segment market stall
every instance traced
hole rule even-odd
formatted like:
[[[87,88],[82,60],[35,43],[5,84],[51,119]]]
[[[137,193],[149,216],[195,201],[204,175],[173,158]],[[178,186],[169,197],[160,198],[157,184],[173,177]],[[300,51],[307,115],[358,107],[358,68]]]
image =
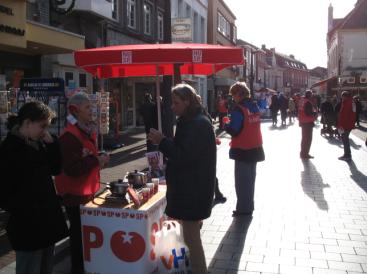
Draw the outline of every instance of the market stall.
[[[155,240],[154,235],[161,227],[164,217],[164,211],[166,203],[164,188],[162,188],[157,193],[153,195],[141,206],[137,207],[132,203],[121,200],[114,200],[108,199],[109,191],[103,193],[87,204],[81,207],[80,211],[82,224],[83,244],[84,261],[85,273],[138,273],[143,274],[156,273],[157,269],[157,259],[155,255]]]
[[[158,273],[157,262],[155,251],[155,232],[160,231],[162,222],[164,218],[165,200],[165,192],[161,191],[152,196],[143,206],[134,208],[131,203],[112,206],[107,204],[111,202],[104,202],[106,197],[97,197],[93,202],[81,207],[81,212],[85,273],[137,273],[141,274]],[[244,63],[243,49],[235,47],[203,44],[178,44],[155,44],[123,45],[75,51],[74,56],[76,65],[98,78],[141,77],[152,76],[156,77],[158,129],[162,130],[161,119],[160,94],[160,75],[181,75],[185,74],[206,75],[211,75],[225,68]],[[150,167],[150,173],[157,177],[163,177],[160,166],[160,155],[151,155],[147,155]],[[169,261],[172,265],[173,259],[172,255]]]

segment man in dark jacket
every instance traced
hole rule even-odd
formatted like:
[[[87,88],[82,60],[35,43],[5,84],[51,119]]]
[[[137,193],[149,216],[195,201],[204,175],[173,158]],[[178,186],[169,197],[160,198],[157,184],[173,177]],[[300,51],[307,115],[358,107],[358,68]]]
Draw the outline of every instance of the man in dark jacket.
[[[254,209],[254,197],[256,174],[256,170],[257,162],[264,161],[265,157],[262,145],[262,138],[260,126],[260,113],[257,104],[251,100],[250,91],[244,82],[238,82],[230,87],[230,92],[236,104],[234,108],[230,113],[231,118],[230,123],[225,125],[225,130],[232,136],[231,147],[229,153],[229,157],[235,161],[235,186],[237,198],[236,208],[233,212],[233,217],[244,216],[251,216]]]
[[[177,127],[174,139],[166,138],[158,130],[151,129],[149,139],[155,144],[159,144],[159,149],[167,159],[166,177],[167,185],[167,192],[166,196],[167,202],[166,213],[169,217],[181,220],[183,228],[184,239],[190,251],[190,256],[193,273],[198,273],[202,274],[207,273],[204,253],[200,236],[200,227],[203,219],[208,218],[211,212],[216,174],[216,150],[215,135],[211,122],[205,114],[201,106],[195,91],[191,86],[184,84],[179,84],[172,89],[172,107],[173,111],[178,117]]]

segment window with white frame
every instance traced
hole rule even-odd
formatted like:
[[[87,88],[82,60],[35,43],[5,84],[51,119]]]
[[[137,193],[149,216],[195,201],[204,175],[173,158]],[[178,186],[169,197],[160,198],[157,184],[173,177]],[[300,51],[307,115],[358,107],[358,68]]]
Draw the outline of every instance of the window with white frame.
[[[157,24],[158,22],[157,30],[158,28],[158,38],[159,40],[163,40],[164,38],[164,34],[163,36],[164,31],[164,27],[163,14],[162,12],[158,11]]]
[[[217,17],[218,23],[217,21],[217,26],[218,32],[219,32],[225,36],[229,38],[230,38],[230,24],[220,12],[218,12]]]
[[[79,73],[79,87],[87,87],[87,81],[86,74],[84,73]]]
[[[233,25],[233,35],[232,39],[233,43],[236,43],[237,39],[237,30],[236,26]]]
[[[132,28],[136,29],[136,0],[127,0],[127,13],[128,25],[131,29]]]
[[[111,0],[112,12],[112,18],[116,20],[118,19],[117,6],[118,5],[117,2],[119,0]]]
[[[68,88],[69,86],[69,84],[74,81],[74,76],[73,72],[65,72],[65,84]]]
[[[151,33],[151,17],[152,9],[150,5],[146,3],[144,3],[144,33],[150,35]]]
[[[226,19],[225,23],[226,25],[225,32],[225,36],[228,38],[230,38],[230,33],[231,27],[230,29],[230,24]]]
[[[186,17],[191,18],[191,6],[190,5],[186,4]]]

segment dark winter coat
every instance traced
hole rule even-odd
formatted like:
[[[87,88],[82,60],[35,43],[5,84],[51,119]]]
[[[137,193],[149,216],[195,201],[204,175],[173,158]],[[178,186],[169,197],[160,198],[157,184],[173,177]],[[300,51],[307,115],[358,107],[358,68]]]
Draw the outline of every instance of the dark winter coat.
[[[0,171],[1,177],[0,190],[0,207],[7,211],[10,215],[6,229],[9,240],[14,250],[29,251],[36,250],[48,247],[67,236],[67,225],[60,204],[59,200],[56,195],[52,177],[51,176],[59,173],[61,169],[61,159],[59,147],[57,140],[51,144],[40,144],[39,149],[29,145],[24,139],[9,133],[7,137],[1,145],[0,150]]]
[[[201,112],[190,119],[179,119],[174,139],[164,138],[159,145],[159,149],[164,155],[168,159],[166,171],[167,191],[166,197],[167,201],[166,214],[170,217],[183,220],[201,220],[209,217],[211,212],[216,174],[216,149],[215,136],[211,122],[206,115]]]

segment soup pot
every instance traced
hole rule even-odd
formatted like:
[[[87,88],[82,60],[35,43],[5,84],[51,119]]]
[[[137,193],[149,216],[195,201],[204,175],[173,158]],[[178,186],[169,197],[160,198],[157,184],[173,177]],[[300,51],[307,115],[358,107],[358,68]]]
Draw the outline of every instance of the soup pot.
[[[129,186],[128,182],[123,182],[122,178],[117,181],[113,181],[106,184],[107,185],[107,189],[109,189],[113,195],[120,196],[125,196],[126,193]]]
[[[136,170],[133,172],[128,172],[126,176],[130,185],[132,185],[133,188],[139,188],[145,186],[148,181],[148,174],[145,172],[140,172]]]

